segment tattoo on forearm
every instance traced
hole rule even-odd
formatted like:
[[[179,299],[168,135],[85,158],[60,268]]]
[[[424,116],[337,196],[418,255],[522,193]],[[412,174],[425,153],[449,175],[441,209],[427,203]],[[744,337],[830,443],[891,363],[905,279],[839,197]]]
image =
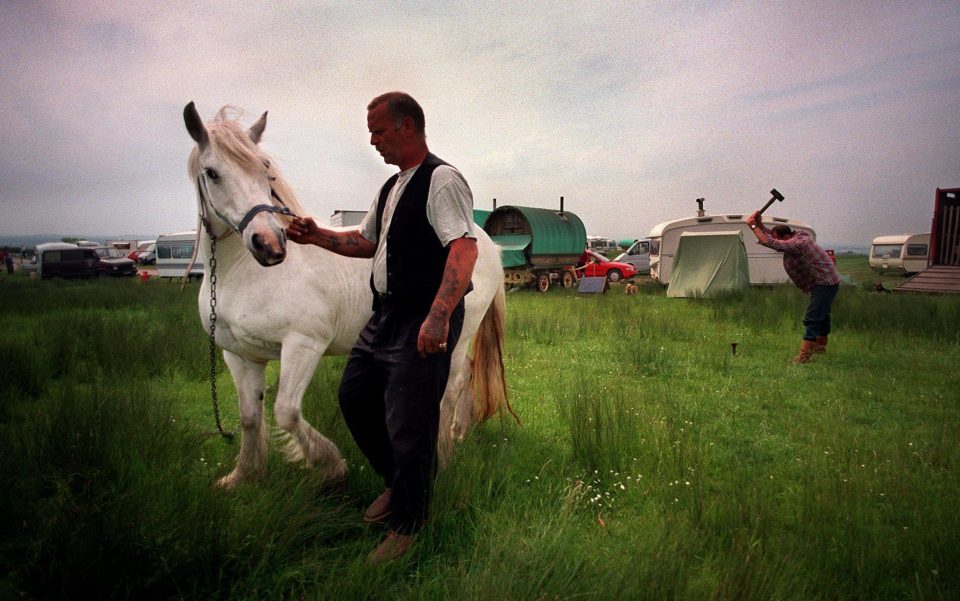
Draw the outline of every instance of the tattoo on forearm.
[[[331,250],[336,251],[342,248],[351,246],[356,247],[360,246],[359,234],[355,232],[341,233],[343,234],[332,233],[328,235],[321,235],[320,240],[321,244]]]

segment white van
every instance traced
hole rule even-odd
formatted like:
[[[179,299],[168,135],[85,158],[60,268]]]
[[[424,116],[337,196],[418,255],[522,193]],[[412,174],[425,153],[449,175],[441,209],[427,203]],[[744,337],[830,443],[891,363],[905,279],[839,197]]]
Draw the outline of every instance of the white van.
[[[156,261],[156,240],[148,240],[140,242],[137,249],[136,260],[140,265],[153,265]]]
[[[782,265],[782,254],[774,250],[756,243],[756,239],[746,222],[747,214],[732,214],[728,215],[705,215],[665,222],[657,225],[650,231],[650,276],[664,286],[669,283],[673,259],[679,243],[680,235],[685,232],[716,232],[741,231],[746,244],[751,284],[778,284],[791,282]],[[768,229],[778,225],[785,225],[796,231],[805,231],[815,239],[815,232],[808,224],[785,218],[764,216],[761,220]]]
[[[873,239],[870,252],[869,263],[870,268],[881,273],[890,272],[913,274],[925,270],[928,266],[930,254],[930,233],[923,234],[907,234],[880,236]]]
[[[633,265],[639,273],[646,273],[650,271],[650,245],[651,241],[648,239],[637,239],[629,246],[626,251],[617,256],[614,260],[619,262],[626,263]]]
[[[156,268],[158,277],[177,278],[183,277],[193,257],[198,237],[196,230],[160,235],[156,241]],[[191,278],[202,278],[205,272],[202,254],[198,252],[189,274]]]

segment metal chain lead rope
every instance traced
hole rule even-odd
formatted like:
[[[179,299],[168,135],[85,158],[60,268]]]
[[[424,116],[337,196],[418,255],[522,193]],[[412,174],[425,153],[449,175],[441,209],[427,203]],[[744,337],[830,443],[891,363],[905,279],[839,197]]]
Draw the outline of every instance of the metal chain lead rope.
[[[209,336],[211,397],[217,428],[222,437],[233,440],[234,432],[224,432],[220,415],[216,382],[216,345],[215,336],[217,315],[216,314],[216,285],[217,281],[216,268],[217,264],[216,253],[216,236],[210,236],[210,272],[209,276],[210,288],[210,331]]]

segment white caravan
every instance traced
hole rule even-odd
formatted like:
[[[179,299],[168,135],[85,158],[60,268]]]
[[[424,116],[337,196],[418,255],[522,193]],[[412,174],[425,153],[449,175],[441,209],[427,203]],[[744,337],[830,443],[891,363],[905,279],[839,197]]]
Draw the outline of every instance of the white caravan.
[[[617,242],[612,239],[596,236],[587,236],[587,248],[596,252],[603,254],[619,249]]]
[[[673,260],[679,243],[680,235],[685,232],[718,232],[741,231],[746,245],[751,284],[778,284],[791,282],[782,265],[782,254],[759,244],[746,222],[747,214],[731,214],[727,215],[706,215],[664,222],[654,227],[650,233],[650,276],[664,286],[669,283]],[[768,229],[778,225],[785,225],[796,231],[807,231],[815,240],[815,232],[808,224],[785,218],[764,216],[762,221]]]
[[[910,234],[892,235],[876,237],[872,242],[869,260],[870,268],[881,273],[888,272],[896,272],[908,274],[917,273],[926,269],[929,263],[930,233],[923,234]]]
[[[158,236],[156,243],[156,268],[158,277],[177,278],[183,277],[193,257],[198,237],[197,230],[167,234]],[[202,278],[205,272],[201,253],[198,253],[189,274],[191,278]]]

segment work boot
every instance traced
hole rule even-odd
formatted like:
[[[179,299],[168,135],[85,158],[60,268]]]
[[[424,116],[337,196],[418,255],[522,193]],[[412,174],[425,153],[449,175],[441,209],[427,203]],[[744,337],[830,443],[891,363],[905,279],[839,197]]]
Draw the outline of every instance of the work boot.
[[[811,361],[813,352],[814,352],[815,341],[803,339],[799,352],[791,361],[795,364],[807,363]]]
[[[385,521],[391,514],[390,506],[392,489],[388,486],[371,504],[367,509],[363,515],[363,521],[370,523]]]
[[[828,340],[828,336],[824,335],[822,336],[817,336],[815,342],[813,353],[826,353],[826,349]]]
[[[385,538],[380,544],[368,557],[368,564],[376,566],[392,561],[406,554],[415,541],[416,535],[412,534],[408,535],[401,534],[391,529]]]

